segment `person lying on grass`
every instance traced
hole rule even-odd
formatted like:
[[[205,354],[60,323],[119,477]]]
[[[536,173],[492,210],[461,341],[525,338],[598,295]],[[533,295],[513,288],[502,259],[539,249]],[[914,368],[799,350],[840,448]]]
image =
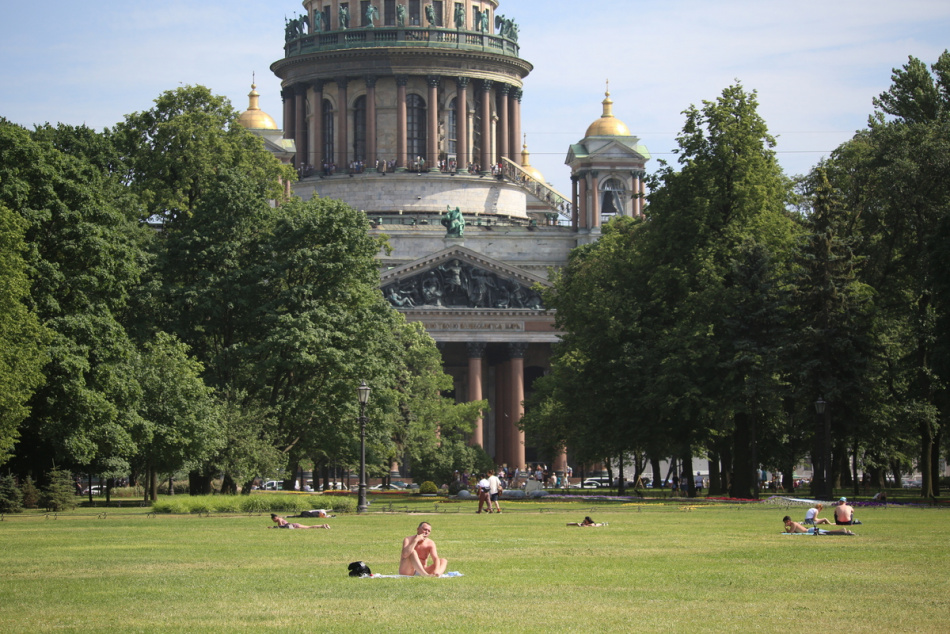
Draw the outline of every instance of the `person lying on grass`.
[[[608,523],[602,523],[594,522],[589,516],[585,516],[584,520],[581,522],[567,523],[566,526],[585,527],[597,527],[606,526]]]
[[[819,535],[856,535],[848,529],[832,530],[818,529],[817,526],[812,528],[807,528],[801,524],[792,520],[789,516],[786,516],[782,519],[785,526],[785,532],[790,533],[802,533],[815,534],[816,530]]]
[[[403,542],[399,567],[399,574],[409,576],[440,576],[447,570],[447,559],[438,556],[435,542],[429,538],[432,528],[427,522],[423,522],[418,525],[417,534],[406,537]],[[433,564],[426,565],[427,560],[431,557]]]
[[[289,522],[284,518],[272,513],[271,518],[278,526],[269,528],[303,529],[328,529],[331,527],[327,524],[309,526],[298,523],[293,523]]]

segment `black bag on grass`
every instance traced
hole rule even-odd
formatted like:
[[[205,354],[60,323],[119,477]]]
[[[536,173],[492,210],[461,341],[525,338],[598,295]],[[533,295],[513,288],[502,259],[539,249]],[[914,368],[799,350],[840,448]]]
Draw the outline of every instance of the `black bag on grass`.
[[[370,569],[365,562],[361,561],[351,563],[348,567],[349,571],[349,576],[354,577],[368,577],[372,574]]]

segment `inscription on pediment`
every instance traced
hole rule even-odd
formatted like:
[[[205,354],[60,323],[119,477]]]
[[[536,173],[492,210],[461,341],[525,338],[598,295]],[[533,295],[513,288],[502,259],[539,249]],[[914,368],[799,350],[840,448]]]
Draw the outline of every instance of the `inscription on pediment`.
[[[399,279],[383,287],[383,294],[393,307],[400,308],[427,307],[516,309],[542,310],[541,297],[537,292],[516,279],[480,268],[460,259],[451,259],[440,265],[412,276]]]

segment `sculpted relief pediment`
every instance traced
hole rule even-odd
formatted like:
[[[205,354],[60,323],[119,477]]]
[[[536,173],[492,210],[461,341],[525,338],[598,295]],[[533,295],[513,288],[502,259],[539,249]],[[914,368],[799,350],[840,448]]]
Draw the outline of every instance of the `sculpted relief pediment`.
[[[407,309],[426,307],[431,308],[511,309],[532,310],[543,310],[540,294],[532,288],[533,280],[526,275],[518,273],[510,268],[492,264],[487,261],[474,261],[465,250],[452,253],[444,253],[428,262],[422,263],[400,274],[384,275],[382,281],[382,293],[394,308]]]

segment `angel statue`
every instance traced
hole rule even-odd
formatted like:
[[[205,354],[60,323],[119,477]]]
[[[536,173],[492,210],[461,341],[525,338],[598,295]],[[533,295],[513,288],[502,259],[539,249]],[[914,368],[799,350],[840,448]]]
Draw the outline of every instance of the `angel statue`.
[[[366,16],[367,26],[369,28],[374,28],[374,20],[377,20],[379,15],[378,9],[373,4],[369,4],[366,9],[365,18]]]

